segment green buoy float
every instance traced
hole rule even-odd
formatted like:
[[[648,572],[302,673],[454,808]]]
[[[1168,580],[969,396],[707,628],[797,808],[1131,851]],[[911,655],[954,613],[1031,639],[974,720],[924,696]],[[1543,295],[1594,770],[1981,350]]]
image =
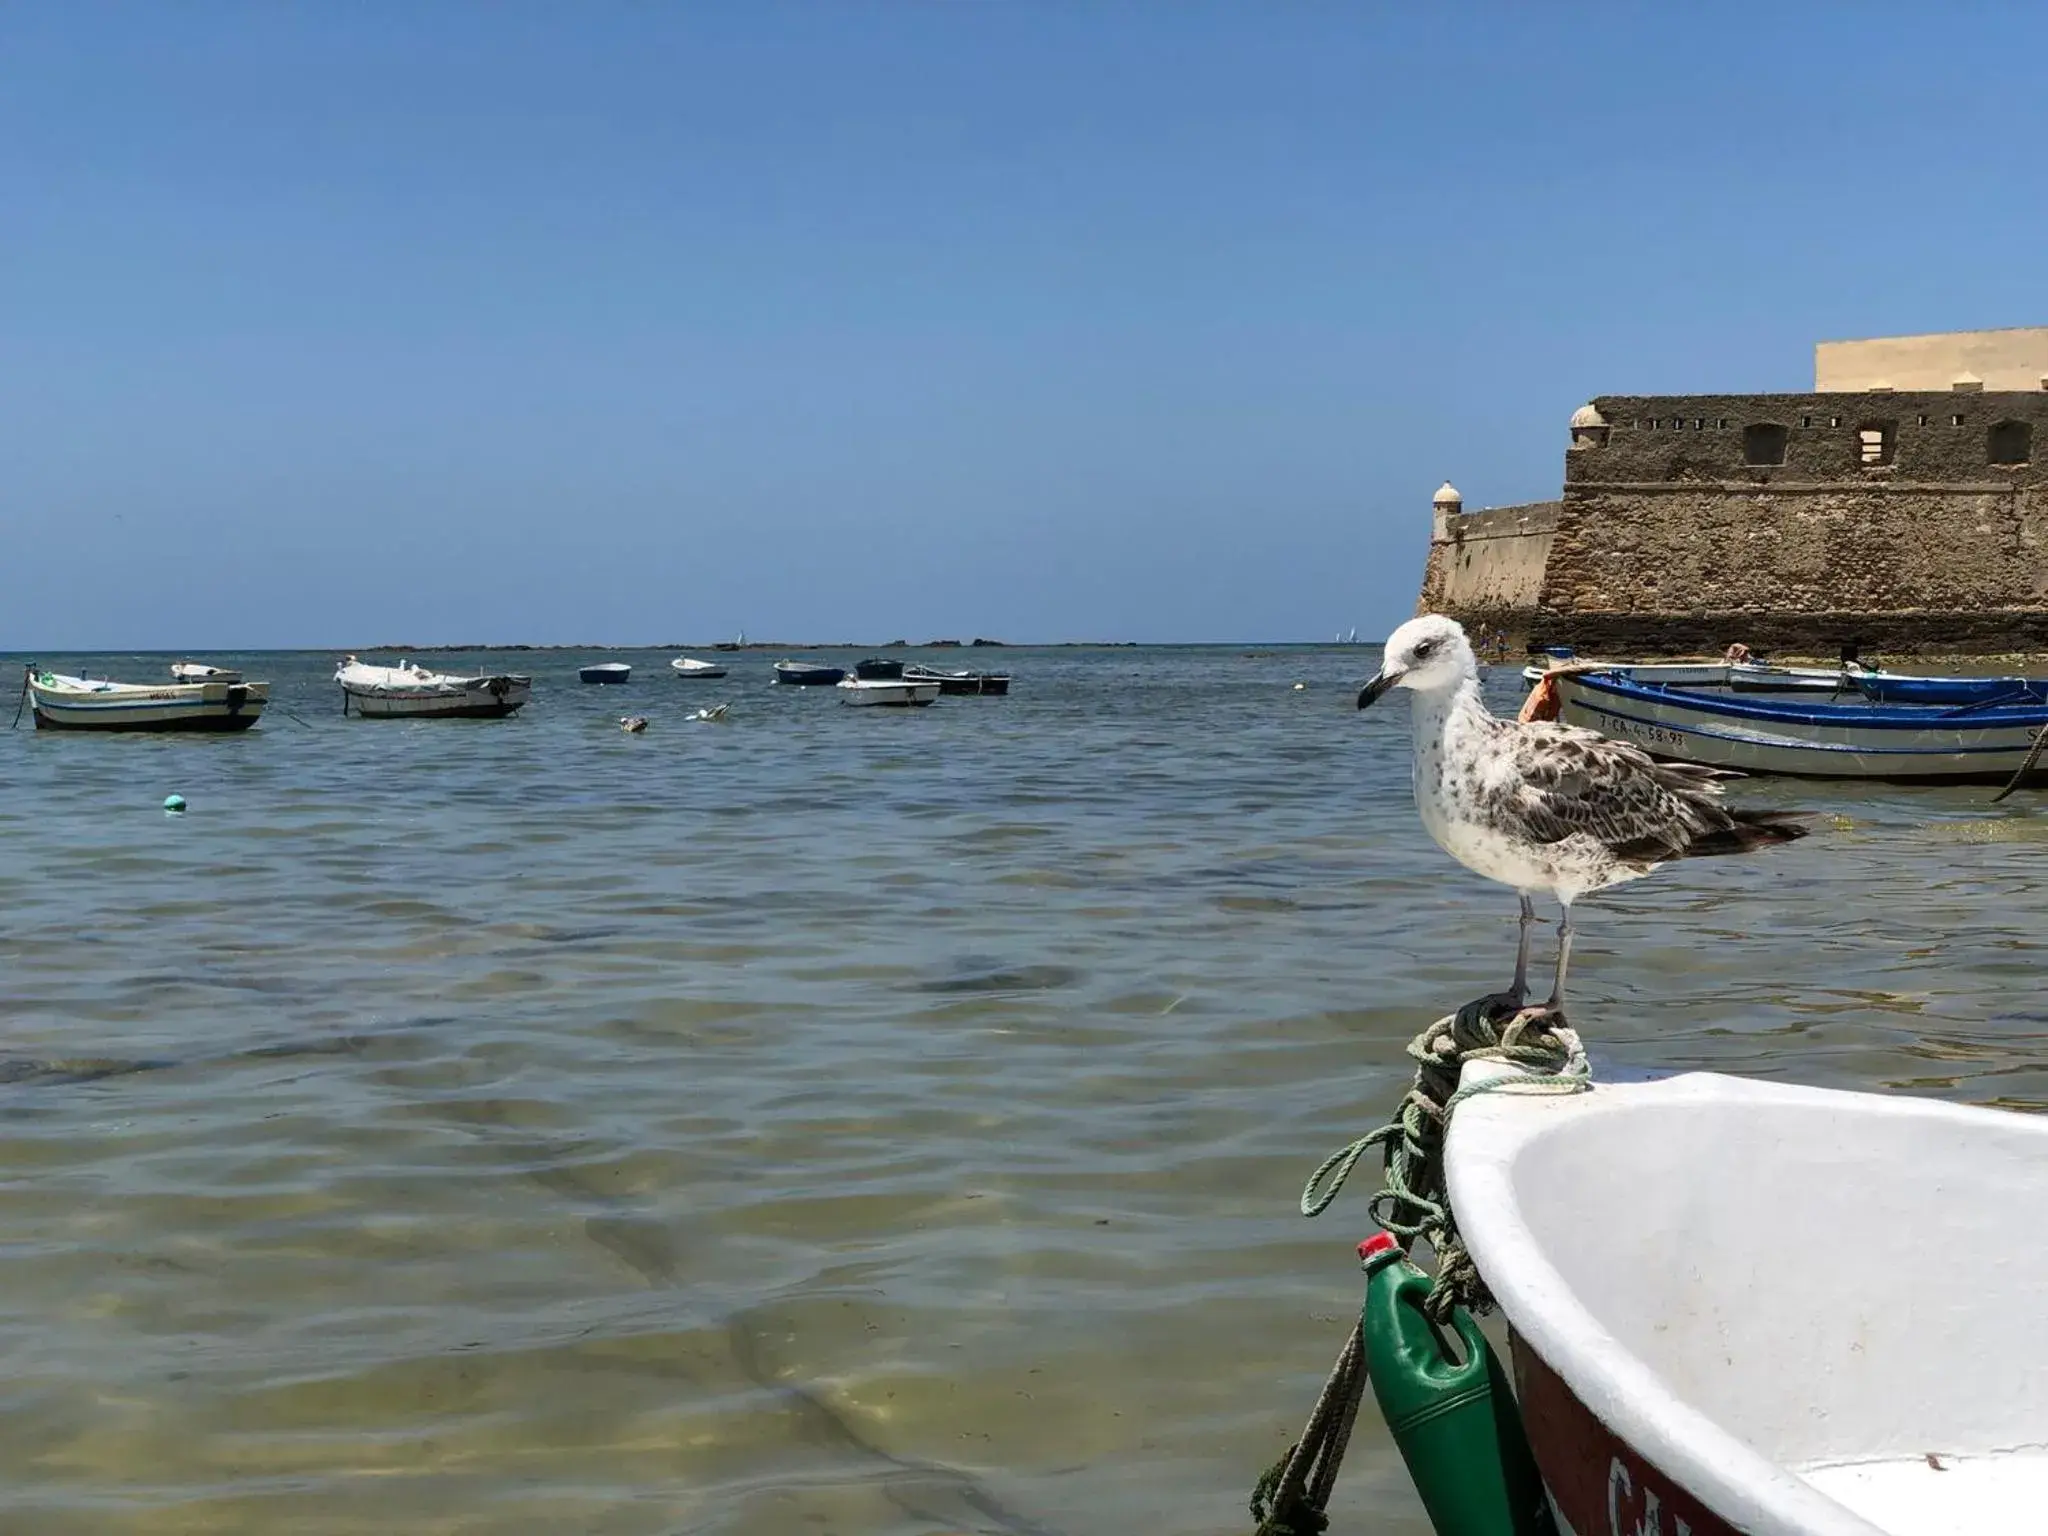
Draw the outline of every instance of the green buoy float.
[[[1463,1307],[1452,1312],[1452,1325],[1464,1354],[1459,1361],[1444,1334],[1422,1310],[1432,1280],[1408,1260],[1393,1234],[1381,1233],[1358,1248],[1368,1278],[1361,1319],[1366,1366],[1377,1402],[1438,1536],[1558,1536],[1505,1370],[1474,1319]]]

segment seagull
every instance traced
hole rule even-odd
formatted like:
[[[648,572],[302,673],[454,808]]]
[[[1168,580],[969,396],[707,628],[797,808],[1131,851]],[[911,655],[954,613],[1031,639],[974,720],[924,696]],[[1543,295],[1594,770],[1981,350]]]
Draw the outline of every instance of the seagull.
[[[1746,852],[1805,836],[1802,813],[1732,809],[1722,803],[1723,781],[1741,775],[1701,765],[1657,762],[1636,747],[1582,728],[1544,721],[1507,721],[1494,716],[1483,701],[1475,656],[1461,625],[1446,617],[1426,614],[1401,625],[1385,642],[1382,668],[1357,694],[1360,711],[1395,687],[1413,693],[1413,790],[1423,824],[1438,845],[1473,872],[1518,890],[1522,909],[1514,980],[1507,992],[1489,997],[1516,1013],[1525,1007],[1534,895],[1548,891],[1562,906],[1553,989],[1539,1013],[1562,1015],[1572,934],[1571,907],[1581,895],[1649,874],[1663,863],[1681,857]]]

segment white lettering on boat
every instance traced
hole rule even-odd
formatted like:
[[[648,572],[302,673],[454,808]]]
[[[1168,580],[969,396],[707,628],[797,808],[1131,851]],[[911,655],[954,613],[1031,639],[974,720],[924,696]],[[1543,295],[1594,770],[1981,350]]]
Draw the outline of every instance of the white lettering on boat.
[[[1627,738],[1659,745],[1683,745],[1688,739],[1686,732],[1612,715],[1602,711],[1595,711],[1598,730],[1604,735]]]
[[[1610,1536],[1664,1536],[1661,1502],[1655,1490],[1646,1484],[1642,1490],[1642,1513],[1630,1527],[1623,1527],[1623,1503],[1634,1504],[1635,1482],[1622,1458],[1616,1455],[1611,1461],[1608,1479],[1608,1508]],[[1675,1525],[1673,1536],[1692,1536],[1691,1528],[1685,1518],[1674,1516]]]

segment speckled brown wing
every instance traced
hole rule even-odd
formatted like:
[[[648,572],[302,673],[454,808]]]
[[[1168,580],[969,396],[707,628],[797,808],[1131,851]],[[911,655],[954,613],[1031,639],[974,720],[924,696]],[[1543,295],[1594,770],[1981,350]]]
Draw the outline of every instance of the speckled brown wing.
[[[1708,768],[1657,763],[1636,747],[1579,728],[1539,722],[1506,726],[1515,771],[1493,788],[1489,812],[1514,819],[1532,840],[1552,844],[1582,833],[1627,862],[1653,863],[1682,856],[1697,837],[1729,829],[1733,819],[1719,801],[1721,773]]]

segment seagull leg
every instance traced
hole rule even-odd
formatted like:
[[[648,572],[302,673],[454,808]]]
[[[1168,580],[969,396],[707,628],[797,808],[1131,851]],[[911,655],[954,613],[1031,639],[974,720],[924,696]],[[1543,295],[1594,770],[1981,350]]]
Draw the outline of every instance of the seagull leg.
[[[1550,997],[1544,1006],[1544,1011],[1553,1014],[1562,1014],[1564,1009],[1564,990],[1572,937],[1570,904],[1566,903],[1563,907],[1558,929],[1559,942],[1553,988]]]
[[[1520,896],[1520,912],[1517,957],[1513,980],[1508,990],[1489,994],[1479,1001],[1490,1012],[1512,1015],[1523,1011],[1528,991],[1527,975],[1530,950],[1530,929],[1537,921],[1533,901],[1526,893]]]
[[[1515,1008],[1519,1009],[1527,995],[1527,973],[1530,950],[1530,930],[1537,920],[1533,901],[1527,893],[1521,893],[1520,898],[1519,932],[1517,958],[1510,994]]]

